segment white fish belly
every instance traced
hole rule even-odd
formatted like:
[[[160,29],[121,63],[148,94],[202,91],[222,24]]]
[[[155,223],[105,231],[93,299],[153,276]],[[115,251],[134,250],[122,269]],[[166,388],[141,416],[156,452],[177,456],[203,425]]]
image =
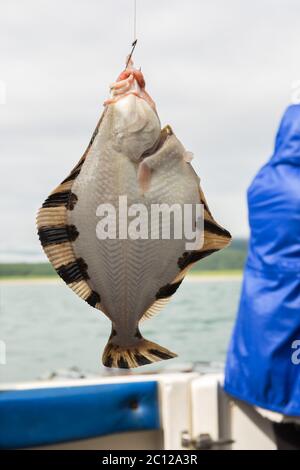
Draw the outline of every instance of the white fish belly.
[[[149,191],[142,195],[137,182],[137,165],[124,156],[104,149],[100,150],[96,140],[72,189],[78,198],[75,208],[69,214],[69,223],[76,225],[79,235],[73,244],[76,256],[83,258],[87,265],[91,288],[100,294],[104,313],[109,317],[118,330],[126,334],[132,334],[145,311],[152,305],[160,288],[173,281],[180,270],[177,263],[179,258],[186,250],[186,239],[170,240],[113,239],[102,240],[97,237],[96,230],[100,217],[96,215],[98,205],[110,203],[118,209],[120,196],[128,196],[128,206],[134,203],[143,203],[150,213],[152,204],[193,204],[200,203],[200,199],[198,183],[191,167],[182,160],[165,164],[161,170],[153,173]],[[117,209],[117,235],[119,226]]]

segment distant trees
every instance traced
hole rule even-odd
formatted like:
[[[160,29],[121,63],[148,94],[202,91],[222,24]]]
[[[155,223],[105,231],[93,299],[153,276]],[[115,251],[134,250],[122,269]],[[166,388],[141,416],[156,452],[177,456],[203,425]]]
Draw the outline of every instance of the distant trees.
[[[227,248],[209,256],[198,263],[192,268],[193,272],[210,271],[219,271],[242,270],[247,254],[247,240],[243,239],[237,239],[232,241],[231,245]],[[0,278],[13,277],[31,277],[58,276],[50,263],[44,263],[4,263],[0,264]]]

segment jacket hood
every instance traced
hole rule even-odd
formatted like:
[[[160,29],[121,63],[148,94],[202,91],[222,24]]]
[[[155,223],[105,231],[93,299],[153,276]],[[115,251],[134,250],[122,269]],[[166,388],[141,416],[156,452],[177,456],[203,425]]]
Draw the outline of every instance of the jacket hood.
[[[290,163],[300,165],[300,104],[298,105],[292,105],[288,107],[282,118],[276,138],[274,154],[271,160],[271,164],[286,163]]]

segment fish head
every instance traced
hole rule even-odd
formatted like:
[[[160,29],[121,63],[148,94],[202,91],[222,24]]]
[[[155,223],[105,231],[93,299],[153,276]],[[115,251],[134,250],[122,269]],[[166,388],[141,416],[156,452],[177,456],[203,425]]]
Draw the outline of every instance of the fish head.
[[[111,95],[109,99],[105,101],[104,105],[110,108],[108,115],[110,116],[110,127],[113,147],[119,152],[126,155],[133,161],[138,162],[144,153],[155,145],[159,139],[161,130],[161,126],[154,102],[145,89],[145,81],[141,70],[135,69],[132,62],[130,61],[115,83],[110,86]]]

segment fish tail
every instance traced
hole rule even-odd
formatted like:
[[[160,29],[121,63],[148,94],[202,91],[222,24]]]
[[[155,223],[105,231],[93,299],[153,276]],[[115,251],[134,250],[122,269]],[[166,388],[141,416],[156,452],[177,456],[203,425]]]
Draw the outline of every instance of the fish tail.
[[[130,346],[120,346],[116,340],[118,338],[110,338],[104,350],[102,361],[105,367],[126,369],[133,368],[152,363],[177,357],[178,355],[157,344],[144,339],[138,331],[140,336],[138,340],[134,342],[134,345]]]

